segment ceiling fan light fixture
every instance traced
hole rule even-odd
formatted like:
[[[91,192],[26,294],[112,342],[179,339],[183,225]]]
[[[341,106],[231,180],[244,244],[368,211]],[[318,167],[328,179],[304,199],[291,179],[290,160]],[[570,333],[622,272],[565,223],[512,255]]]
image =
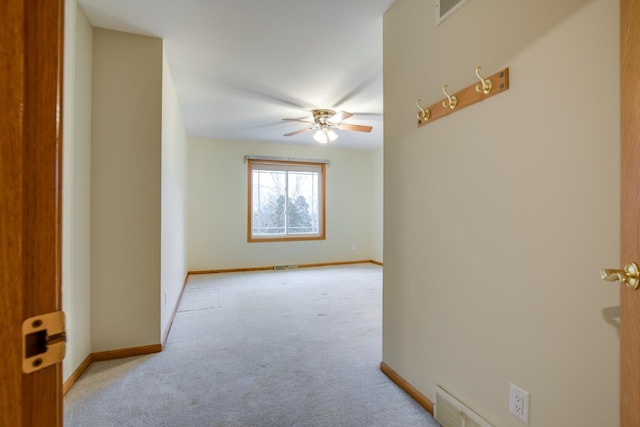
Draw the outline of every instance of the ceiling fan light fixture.
[[[299,122],[311,124],[313,126],[284,134],[283,136],[288,137],[293,136],[312,131],[316,131],[313,137],[318,143],[325,144],[335,141],[338,137],[335,131],[337,129],[346,131],[371,132],[373,126],[369,126],[354,124],[346,124],[341,122],[353,116],[353,114],[343,111],[337,113],[333,110],[327,109],[316,109],[312,111],[313,117],[313,121],[305,120],[297,118],[288,118],[282,119],[288,121]]]
[[[318,142],[324,144],[335,141],[336,140],[338,136],[333,129],[323,128],[325,129],[319,129],[314,135],[314,139]]]

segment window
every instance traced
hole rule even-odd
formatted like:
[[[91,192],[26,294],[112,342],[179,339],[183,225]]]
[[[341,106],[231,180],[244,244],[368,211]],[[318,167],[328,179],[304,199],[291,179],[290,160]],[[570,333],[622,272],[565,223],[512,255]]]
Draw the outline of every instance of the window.
[[[249,191],[248,216],[248,242],[283,240],[316,240],[325,239],[325,175],[326,165],[322,163],[256,160],[248,160],[248,187]]]

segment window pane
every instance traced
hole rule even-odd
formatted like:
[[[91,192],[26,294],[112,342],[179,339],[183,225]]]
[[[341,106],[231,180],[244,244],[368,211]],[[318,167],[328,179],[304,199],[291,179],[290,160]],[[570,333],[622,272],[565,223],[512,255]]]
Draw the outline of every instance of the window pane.
[[[288,213],[287,217],[288,221],[287,225],[289,234],[306,234],[311,233],[316,234],[319,232],[318,225],[318,190],[319,174],[310,172],[288,172]]]
[[[325,169],[324,164],[281,161],[249,161],[249,227],[248,241],[309,240],[325,240],[324,219],[325,213],[324,202]]]
[[[285,212],[286,172],[278,171],[264,171],[254,170],[252,176],[252,233],[255,235],[276,235],[285,233]]]

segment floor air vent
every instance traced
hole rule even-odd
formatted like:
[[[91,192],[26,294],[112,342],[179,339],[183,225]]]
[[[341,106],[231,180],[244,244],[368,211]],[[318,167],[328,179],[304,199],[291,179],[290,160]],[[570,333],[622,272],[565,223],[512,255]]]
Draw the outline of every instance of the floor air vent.
[[[285,270],[298,269],[298,265],[276,265],[275,267],[274,265],[274,270]]]
[[[476,413],[439,386],[436,386],[436,400],[434,408],[435,419],[444,427],[494,427]]]

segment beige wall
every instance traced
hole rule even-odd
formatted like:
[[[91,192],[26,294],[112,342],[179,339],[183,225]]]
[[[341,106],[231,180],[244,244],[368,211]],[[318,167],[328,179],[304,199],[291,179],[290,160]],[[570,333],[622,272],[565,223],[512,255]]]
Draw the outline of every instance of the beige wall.
[[[165,53],[162,62],[162,180],[161,251],[161,336],[164,337],[174,309],[178,302],[186,274],[186,159],[187,137],[178,101],[175,87]]]
[[[65,4],[65,25],[64,102],[63,169],[62,280],[63,309],[66,313],[67,325],[67,353],[63,363],[63,377],[65,381],[91,352],[90,271],[90,221],[91,127],[92,39],[93,29],[83,11],[77,5],[76,0],[67,0]]]
[[[93,59],[93,83],[91,197],[91,322],[92,348],[94,352],[160,343],[161,231],[162,77],[163,40],[96,28],[94,32]]]
[[[345,150],[330,147],[285,145],[260,142],[235,142],[200,139],[190,139],[188,146],[188,270],[200,270],[360,260],[375,258],[374,243],[381,226],[374,223],[380,216],[373,212],[374,200],[373,194],[380,191],[379,182],[373,180],[374,153],[365,151]],[[245,155],[275,156],[330,160],[326,180],[327,237],[325,241],[247,243],[247,166],[243,160]]]
[[[385,180],[383,360],[432,400],[436,383],[442,385],[498,427],[524,425],[508,413],[508,391],[510,381],[530,392],[530,426],[618,426],[618,329],[604,318],[619,306],[618,288],[599,281],[599,268],[619,264],[619,13],[617,0],[527,1],[498,0],[470,2],[442,24],[436,27],[431,0],[397,0],[384,17]],[[508,65],[511,71],[511,90],[418,129],[416,125],[416,98],[423,98],[425,106],[441,98],[440,86],[446,82],[454,92],[474,82],[477,64],[488,74]]]
[[[384,184],[384,153],[382,148],[372,154],[372,182],[374,186],[372,193],[373,204],[371,214],[373,219],[372,224],[374,228],[373,232],[371,236],[372,240],[372,248],[373,254],[372,259],[376,261],[383,262],[383,222],[384,196],[383,192]]]

